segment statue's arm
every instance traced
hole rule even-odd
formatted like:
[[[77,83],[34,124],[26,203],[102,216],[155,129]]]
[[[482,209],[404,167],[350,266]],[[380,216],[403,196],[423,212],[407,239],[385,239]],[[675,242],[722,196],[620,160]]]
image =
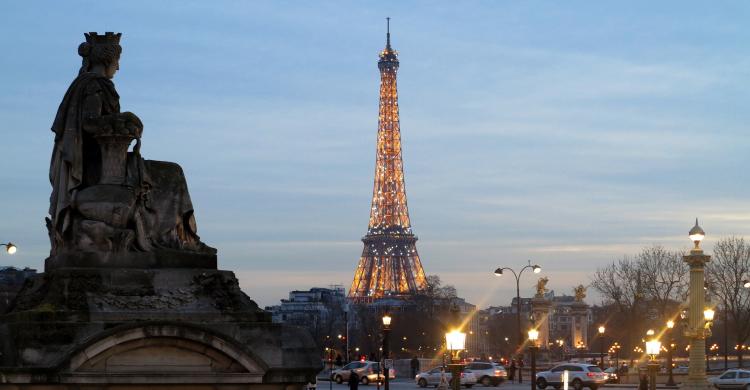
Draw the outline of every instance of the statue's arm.
[[[96,93],[88,94],[84,99],[82,109],[82,126],[85,131],[91,133],[110,132],[117,127],[116,123],[117,119],[117,115],[101,115],[103,102],[100,93]]]

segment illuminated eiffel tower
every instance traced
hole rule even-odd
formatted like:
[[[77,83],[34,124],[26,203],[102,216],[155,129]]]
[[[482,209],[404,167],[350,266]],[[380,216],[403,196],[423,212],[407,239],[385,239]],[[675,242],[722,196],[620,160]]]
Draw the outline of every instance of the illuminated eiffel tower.
[[[396,51],[390,46],[389,20],[386,48],[380,52],[378,66],[381,75],[379,115],[375,174],[372,203],[367,234],[363,238],[364,248],[349,291],[349,298],[358,302],[365,302],[387,297],[407,297],[418,293],[426,289],[427,284],[424,272],[416,247],[417,238],[412,232],[408,210],[404,179],[396,76],[399,65]]]

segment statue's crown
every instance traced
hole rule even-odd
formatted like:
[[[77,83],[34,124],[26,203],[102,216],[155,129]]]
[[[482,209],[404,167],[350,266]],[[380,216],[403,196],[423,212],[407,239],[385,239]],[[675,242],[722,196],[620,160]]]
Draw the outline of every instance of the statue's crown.
[[[114,45],[119,44],[122,33],[107,32],[106,31],[104,35],[100,35],[96,32],[83,33],[84,34],[88,43],[93,45],[110,44]]]

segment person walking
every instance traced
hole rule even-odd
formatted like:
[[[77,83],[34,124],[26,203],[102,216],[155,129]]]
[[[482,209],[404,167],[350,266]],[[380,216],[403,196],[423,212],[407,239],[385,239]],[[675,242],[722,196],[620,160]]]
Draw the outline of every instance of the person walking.
[[[523,355],[519,355],[518,360],[517,366],[518,376],[518,383],[523,383],[522,374],[522,370],[524,366],[523,359]]]
[[[511,363],[509,369],[508,380],[511,382],[515,381],[514,380],[516,369],[516,364],[515,359],[511,359]]]
[[[420,362],[416,355],[414,356],[410,363],[411,371],[411,376],[412,378],[416,377],[417,374],[420,368]]]
[[[358,390],[359,378],[359,376],[354,372],[356,371],[352,370],[351,369],[348,381],[349,389],[352,390]]]

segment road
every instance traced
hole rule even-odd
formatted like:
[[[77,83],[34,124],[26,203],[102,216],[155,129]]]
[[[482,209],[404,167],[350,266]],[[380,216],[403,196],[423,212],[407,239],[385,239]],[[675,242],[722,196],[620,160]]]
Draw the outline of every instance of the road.
[[[485,387],[481,385],[476,385],[470,390],[531,390],[528,382],[524,381],[524,383],[513,383],[505,382],[497,387]],[[389,385],[390,390],[421,390],[413,381],[400,378],[391,381]],[[322,380],[317,383],[317,390],[348,390],[347,384],[337,384]],[[638,387],[632,385],[606,384],[605,389],[625,389],[634,390]],[[359,390],[378,390],[377,386],[373,384],[367,386],[359,385]],[[434,387],[428,387],[427,390],[434,390]],[[662,388],[662,384],[658,384],[658,388]],[[384,390],[382,385],[379,390]],[[463,386],[461,390],[467,390]]]

